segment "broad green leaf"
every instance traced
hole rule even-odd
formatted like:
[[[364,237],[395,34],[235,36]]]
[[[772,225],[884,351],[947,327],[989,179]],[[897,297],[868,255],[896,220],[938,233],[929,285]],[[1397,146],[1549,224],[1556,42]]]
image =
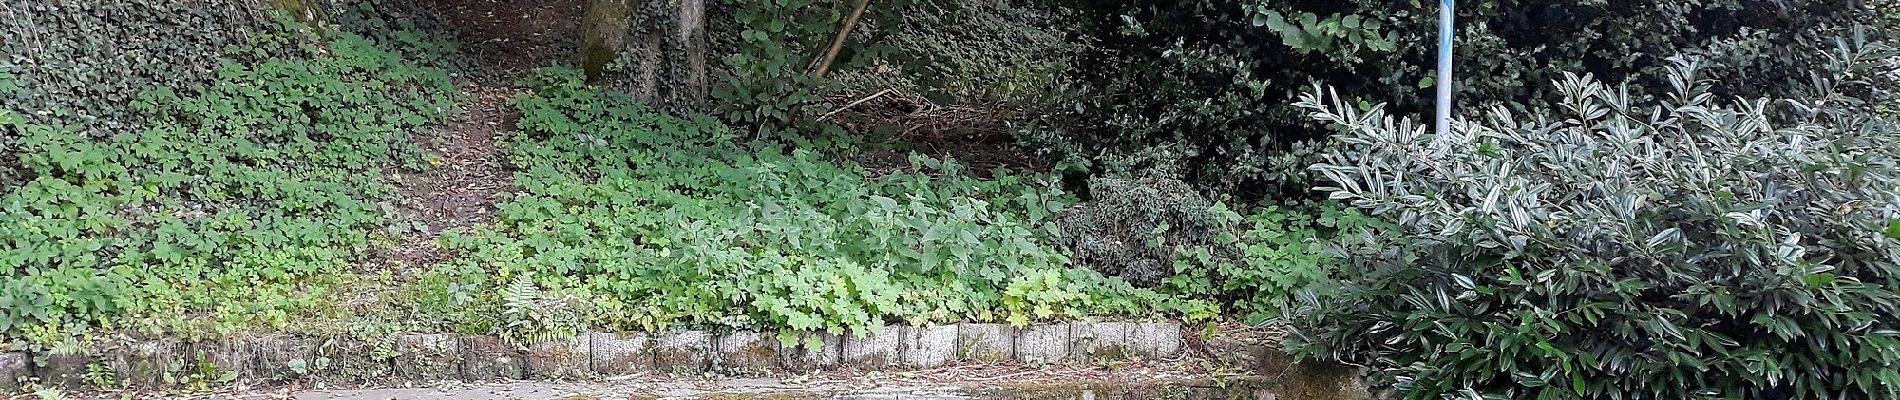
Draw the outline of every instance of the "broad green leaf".
[[[1264,14],[1266,18],[1262,23],[1271,30],[1278,32],[1284,35],[1289,33],[1293,30],[1281,14],[1276,11],[1268,11]]]

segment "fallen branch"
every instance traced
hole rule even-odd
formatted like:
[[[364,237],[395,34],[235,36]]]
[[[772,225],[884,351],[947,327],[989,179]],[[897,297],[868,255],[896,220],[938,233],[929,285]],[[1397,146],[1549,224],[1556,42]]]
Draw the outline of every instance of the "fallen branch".
[[[871,95],[845,105],[844,106],[827,113],[818,118],[817,121],[823,121],[839,113],[869,101],[885,95],[891,93],[893,89],[886,89]]]

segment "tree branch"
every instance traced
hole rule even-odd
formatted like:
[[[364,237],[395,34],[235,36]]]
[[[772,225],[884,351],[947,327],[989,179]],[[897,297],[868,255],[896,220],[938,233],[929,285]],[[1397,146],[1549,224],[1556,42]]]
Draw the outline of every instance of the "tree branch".
[[[840,52],[849,35],[858,23],[870,0],[859,0],[852,13],[841,25],[837,34],[825,52],[819,59],[811,75],[815,78],[822,78],[828,71]]]

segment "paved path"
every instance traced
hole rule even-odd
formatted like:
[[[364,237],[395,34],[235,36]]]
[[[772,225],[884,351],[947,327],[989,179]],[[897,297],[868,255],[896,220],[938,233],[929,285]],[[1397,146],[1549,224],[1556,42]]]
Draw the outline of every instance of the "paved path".
[[[987,383],[971,381],[940,383],[879,383],[864,381],[827,381],[796,383],[773,379],[728,379],[699,381],[611,382],[521,382],[461,385],[432,388],[319,390],[298,392],[293,398],[300,400],[384,400],[389,399],[530,400],[685,399],[774,399],[928,400],[1020,399],[1137,400],[1235,399],[1256,400],[1296,400],[1345,399],[1353,396],[1314,395],[1279,384],[1277,379],[1258,377],[1026,383]]]
[[[775,380],[745,379],[727,381],[715,384],[642,384],[526,382],[474,385],[459,387],[395,389],[326,390],[301,392],[294,397],[299,400],[384,400],[388,399],[527,400],[532,399],[565,400],[738,398],[785,399],[932,399],[974,399],[980,396],[954,386],[893,386],[864,389],[843,385],[830,389],[800,385],[785,385]]]

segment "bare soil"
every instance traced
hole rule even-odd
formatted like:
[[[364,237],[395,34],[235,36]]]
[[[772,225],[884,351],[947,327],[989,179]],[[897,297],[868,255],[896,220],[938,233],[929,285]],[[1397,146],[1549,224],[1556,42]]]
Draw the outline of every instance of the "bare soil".
[[[581,0],[430,0],[447,27],[453,30],[461,43],[461,51],[472,56],[499,75],[522,72],[568,60],[574,56],[578,40],[578,23],[584,4]]]

